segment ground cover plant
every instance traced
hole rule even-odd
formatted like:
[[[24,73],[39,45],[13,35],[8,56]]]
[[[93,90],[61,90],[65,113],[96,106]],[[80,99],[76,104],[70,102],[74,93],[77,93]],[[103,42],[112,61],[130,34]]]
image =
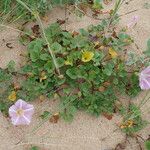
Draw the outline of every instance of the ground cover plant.
[[[120,18],[117,12],[124,1],[120,0],[117,1],[114,10],[110,11],[108,18],[102,19],[100,23],[96,26],[92,25],[85,29],[80,29],[79,31],[69,32],[61,28],[61,23],[57,22],[50,25],[45,29],[40,18],[40,14],[45,14],[47,9],[48,1],[41,1],[42,4],[37,7],[35,1],[30,1],[24,2],[17,0],[15,5],[19,5],[18,9],[20,9],[15,17],[19,17],[22,12],[28,17],[30,14],[38,23],[28,33],[24,32],[20,35],[20,42],[27,46],[28,53],[26,57],[26,64],[22,65],[19,70],[15,70],[15,63],[11,60],[6,69],[0,69],[0,109],[6,116],[10,115],[13,125],[28,124],[30,123],[33,112],[27,117],[28,121],[16,120],[15,115],[11,113],[15,110],[16,115],[22,116],[23,112],[21,111],[31,110],[32,106],[29,104],[25,104],[37,99],[41,99],[45,98],[52,99],[54,98],[59,100],[58,112],[53,114],[50,112],[45,111],[40,117],[44,119],[52,118],[55,123],[60,116],[67,121],[72,121],[75,114],[78,110],[86,111],[86,112],[95,116],[99,116],[101,114],[109,118],[117,111],[123,116],[123,120],[118,127],[129,136],[133,136],[133,134],[145,127],[148,122],[143,120],[140,110],[140,106],[137,106],[131,103],[126,109],[122,104],[118,107],[117,103],[120,102],[119,95],[125,95],[131,98],[135,97],[143,90],[148,90],[150,87],[149,74],[150,70],[149,66],[150,44],[150,39],[147,43],[147,49],[139,56],[138,54],[131,52],[129,46],[134,44],[134,39],[126,33],[127,29],[136,24],[136,15],[133,19],[126,27],[119,30],[116,28]],[[92,4],[94,8],[99,9],[103,8],[100,1],[93,1]],[[6,5],[12,1],[5,1],[5,2],[1,9],[6,11],[6,14],[9,10],[8,5]],[[29,6],[31,2],[37,8],[39,12],[35,11],[33,6],[32,10]],[[18,105],[27,106],[27,108],[18,109]],[[145,144],[148,148],[148,139]],[[18,98],[23,100],[18,102]],[[142,101],[146,103],[147,99]],[[68,1],[72,3],[75,1]]]
[[[127,33],[126,35],[126,28],[119,31],[114,30],[119,19],[117,14],[117,10],[121,3],[119,0],[115,8],[114,12],[110,14],[110,18],[102,20],[100,24],[96,26],[89,26],[88,29],[80,29],[79,32],[75,32],[71,33],[62,29],[58,23],[51,24],[49,27],[40,32],[40,28],[37,24],[34,29],[39,31],[32,31],[31,35],[27,35],[25,34],[21,36],[21,41],[26,40],[28,47],[28,59],[26,65],[22,66],[19,71],[15,71],[14,66],[15,65],[13,61],[10,62],[7,69],[1,69],[1,110],[7,114],[9,107],[19,98],[24,99],[27,101],[31,101],[41,96],[52,98],[54,95],[60,98],[61,106],[65,107],[67,103],[68,107],[61,111],[61,114],[64,119],[71,120],[73,117],[77,109],[86,111],[97,116],[102,113],[113,113],[115,108],[115,103],[118,99],[117,97],[118,93],[126,94],[131,97],[135,97],[141,90],[139,83],[139,73],[142,65],[146,67],[148,60],[145,61],[144,56],[148,54],[149,50],[148,50],[139,58],[133,54],[128,55],[126,47],[135,42]],[[32,34],[35,34],[36,38],[32,38]],[[137,60],[133,59],[134,56]],[[149,47],[149,40],[148,45]]]
[[[20,19],[22,18],[26,20],[30,20],[34,18],[32,16],[23,6],[18,3],[16,2],[18,1],[8,0],[1,0],[0,11],[1,17],[5,15],[6,15],[10,14],[8,18],[6,19],[10,20],[9,19],[13,20]],[[76,1],[70,0],[62,0],[64,1],[56,0],[50,0],[52,1],[48,0],[27,0],[25,1],[24,1],[27,5],[31,7],[34,11],[37,11],[41,14],[39,15],[44,15],[47,11],[48,10],[53,9],[51,8],[55,6],[56,5],[61,5],[74,3]]]
[[[101,0],[87,1],[89,0],[25,0],[24,3],[31,8],[32,8],[33,11],[39,11],[37,12],[41,15],[39,16],[44,16],[48,10],[52,10],[53,8],[57,6],[66,7],[70,5],[73,5],[76,10],[75,11],[76,14],[80,15],[83,13],[78,6],[82,5],[89,6],[93,9],[101,9],[103,8]],[[22,5],[16,1],[10,0],[1,0],[0,11],[0,20],[7,21],[13,23],[11,22],[15,22],[18,20],[29,21],[34,20],[34,18],[32,14],[27,10],[25,9],[27,8],[22,7]]]

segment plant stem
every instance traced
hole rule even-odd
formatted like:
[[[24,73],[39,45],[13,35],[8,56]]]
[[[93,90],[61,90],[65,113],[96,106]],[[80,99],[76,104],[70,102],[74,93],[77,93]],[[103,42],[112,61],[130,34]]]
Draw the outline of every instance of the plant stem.
[[[123,3],[125,0],[118,0],[115,5],[115,7],[113,11],[112,15],[110,19],[110,21],[108,25],[109,28],[112,23],[117,13],[120,8],[120,7]]]
[[[33,14],[35,18],[39,24],[42,31],[43,37],[45,40],[47,44],[49,52],[52,58],[56,71],[60,77],[61,74],[58,66],[58,65],[56,61],[55,55],[54,54],[50,47],[50,44],[47,38],[43,25],[38,13],[39,12],[35,12],[28,7],[25,3],[20,0],[15,0],[22,5],[24,7],[32,14]]]
[[[138,107],[140,108],[141,107],[150,99],[150,97],[147,98],[147,97],[149,93],[149,91],[148,91],[145,96],[141,102]]]
[[[50,53],[54,64],[57,72],[59,76],[60,74],[61,76],[59,68],[57,64],[55,56],[50,47],[50,44],[46,36],[44,28],[41,20],[38,14],[37,14],[36,18],[39,24],[43,34],[43,36],[47,44],[49,52]]]
[[[2,24],[0,24],[0,27],[2,27],[10,29],[16,31],[20,33],[22,33],[35,38],[36,37],[27,32],[25,32],[16,28],[14,28],[10,26]]]

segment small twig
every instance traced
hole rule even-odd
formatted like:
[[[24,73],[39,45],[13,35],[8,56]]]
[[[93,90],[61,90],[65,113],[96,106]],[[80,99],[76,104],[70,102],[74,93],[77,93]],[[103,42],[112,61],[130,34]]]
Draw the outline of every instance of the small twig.
[[[65,30],[67,30],[66,22],[67,20],[67,6],[65,4]]]
[[[17,29],[7,25],[1,24],[0,25],[0,26],[6,28],[19,32],[30,36],[35,38],[36,37],[32,35],[32,36],[27,32],[25,32],[21,30]]]
[[[114,150],[118,150],[118,148],[124,150],[126,148],[128,140],[128,138],[127,133],[123,142],[117,144]]]
[[[128,105],[128,113],[130,113],[131,100],[131,98],[129,98]]]
[[[134,10],[133,10],[121,15],[118,16],[120,17],[125,16],[134,12],[139,11],[140,10],[136,9]]]
[[[118,0],[115,5],[115,7],[113,12],[110,18],[109,24],[108,25],[108,29],[110,27],[113,21],[113,20],[115,17],[118,11],[124,2],[126,0]]]
[[[146,140],[142,137],[139,135],[136,136],[138,137],[143,141],[145,142]]]
[[[128,4],[134,0],[128,0],[130,1],[125,2],[125,4]]]
[[[139,145],[140,150],[144,150],[143,149],[139,140],[137,136],[135,136],[136,143]]]
[[[80,9],[79,7],[75,6],[75,8],[79,10],[81,13],[90,18],[97,20],[103,20],[100,18],[96,18],[92,16],[89,15]],[[69,8],[66,9],[70,12],[68,13],[70,13],[74,15],[74,13],[71,13],[73,12],[69,10]]]

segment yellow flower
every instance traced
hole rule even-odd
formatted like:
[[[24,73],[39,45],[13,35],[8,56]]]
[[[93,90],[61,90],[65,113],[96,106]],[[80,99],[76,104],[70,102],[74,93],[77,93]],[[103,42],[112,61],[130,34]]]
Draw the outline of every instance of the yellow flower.
[[[9,94],[8,99],[11,101],[15,101],[17,97],[16,94],[15,90],[14,92],[13,90],[10,95]]]
[[[124,125],[120,125],[120,128],[123,129],[127,127],[127,126]]]
[[[132,120],[128,120],[127,125],[129,126],[127,127],[132,127],[134,125],[134,121]]]
[[[67,58],[67,61],[66,59],[64,63],[66,64],[64,65],[69,65],[73,66],[73,62]]]
[[[128,120],[128,121],[124,123],[121,125],[120,126],[121,129],[128,128],[132,127],[134,125],[134,121],[132,120]]]
[[[41,74],[40,78],[40,82],[42,82],[42,81],[47,79],[46,73],[43,71]]]
[[[116,51],[112,48],[109,48],[109,53],[111,56],[111,58],[116,58],[118,55]]]
[[[82,54],[82,60],[83,62],[87,62],[91,61],[94,55],[94,53],[89,51],[84,51]]]

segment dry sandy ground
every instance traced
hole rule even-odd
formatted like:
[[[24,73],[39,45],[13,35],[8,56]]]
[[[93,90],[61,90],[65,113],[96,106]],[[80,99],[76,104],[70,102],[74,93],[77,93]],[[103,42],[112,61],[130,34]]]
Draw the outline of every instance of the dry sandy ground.
[[[120,116],[115,115],[111,121],[108,120],[102,116],[95,118],[83,112],[78,112],[73,122],[69,124],[61,120],[56,124],[51,123],[48,121],[41,125],[41,121],[38,116],[45,110],[52,110],[56,106],[57,102],[50,100],[39,104],[39,102],[34,103],[36,109],[36,113],[30,126],[24,127],[16,127],[12,126],[10,122],[0,114],[0,150],[29,150],[31,145],[35,145],[39,146],[43,150],[110,150],[125,139],[125,134],[118,130],[116,125],[120,120]],[[139,51],[145,50],[146,46],[146,42],[149,37],[150,39],[150,9],[146,9],[143,7],[144,3],[149,2],[149,0],[127,0],[130,1],[128,5],[126,4],[120,9],[120,14],[124,14],[133,10],[137,9],[137,11],[133,13],[123,16],[119,26],[124,27],[131,19],[132,15],[138,15],[140,19],[139,19],[138,23],[134,28],[129,30],[129,32],[135,39],[135,41],[139,47]],[[18,37],[18,32],[14,31],[10,29],[6,29],[0,32],[0,67],[6,67],[7,63],[11,60],[16,61],[18,68],[21,63],[23,63],[23,58],[19,55],[27,49],[19,44]],[[73,16],[71,15],[68,22],[66,27],[68,31],[75,30],[86,27],[91,24],[97,24],[99,21],[88,17],[78,20]],[[64,18],[65,14],[63,9],[55,9],[48,15],[49,21],[45,23],[45,26],[52,22],[54,22],[58,19]],[[143,116],[145,119],[149,120],[150,113],[149,111],[150,105],[150,101],[142,108]],[[130,142],[125,150],[138,150],[137,143],[131,139]],[[150,133],[150,125],[139,133],[142,137],[147,138]],[[137,103],[141,101],[145,94],[145,91],[133,100]],[[12,43],[12,49],[7,48],[5,44],[8,42]],[[135,46],[132,46],[133,50],[135,49]]]

